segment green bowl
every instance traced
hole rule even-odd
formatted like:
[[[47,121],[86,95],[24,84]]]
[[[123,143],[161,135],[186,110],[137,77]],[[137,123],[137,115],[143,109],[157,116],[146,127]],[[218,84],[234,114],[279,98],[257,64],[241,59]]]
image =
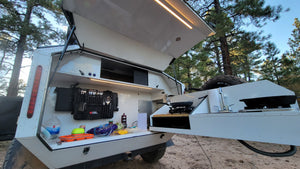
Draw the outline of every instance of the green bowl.
[[[72,134],[84,134],[85,132],[86,131],[82,128],[76,128],[72,130]]]

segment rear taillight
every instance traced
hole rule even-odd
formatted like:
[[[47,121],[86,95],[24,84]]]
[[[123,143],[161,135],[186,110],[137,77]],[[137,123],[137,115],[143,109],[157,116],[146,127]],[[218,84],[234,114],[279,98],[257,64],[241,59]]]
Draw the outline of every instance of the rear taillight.
[[[30,118],[33,116],[36,100],[39,88],[40,81],[42,72],[42,66],[38,65],[35,74],[34,81],[32,89],[31,98],[30,96],[30,101],[27,113],[27,117]]]

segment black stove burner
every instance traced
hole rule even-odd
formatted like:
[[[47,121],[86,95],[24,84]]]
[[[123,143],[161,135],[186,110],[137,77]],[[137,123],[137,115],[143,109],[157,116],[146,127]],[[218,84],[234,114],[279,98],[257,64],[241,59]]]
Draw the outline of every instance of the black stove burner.
[[[169,112],[169,113],[173,114],[174,113],[191,113],[193,109],[192,104],[194,103],[192,102],[175,102],[170,104],[171,106]]]

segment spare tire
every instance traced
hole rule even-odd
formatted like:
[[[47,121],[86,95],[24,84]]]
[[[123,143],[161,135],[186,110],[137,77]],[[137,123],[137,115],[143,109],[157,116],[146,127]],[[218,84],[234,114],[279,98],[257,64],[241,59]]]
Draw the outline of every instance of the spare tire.
[[[166,151],[166,147],[163,147],[159,148],[149,152],[141,154],[140,155],[145,162],[150,163],[154,163],[156,162],[163,157]]]
[[[17,120],[21,109],[23,98],[21,97],[14,97],[0,96],[0,108],[1,106],[0,113],[0,141],[11,140],[13,139],[16,131],[17,125]]]
[[[219,75],[207,81],[201,88],[201,90],[207,90],[222,87],[231,86],[239,84],[246,83],[246,81],[240,78],[230,75]]]
[[[13,140],[7,151],[3,164],[2,168],[5,169],[28,169],[46,169],[49,167],[47,167],[33,154],[26,148],[18,141],[19,140],[14,139]]]

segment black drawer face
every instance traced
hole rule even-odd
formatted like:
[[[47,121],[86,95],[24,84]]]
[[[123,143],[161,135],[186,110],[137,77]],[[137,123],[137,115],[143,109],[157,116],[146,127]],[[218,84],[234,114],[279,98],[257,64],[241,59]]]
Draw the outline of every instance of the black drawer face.
[[[190,125],[189,118],[188,116],[174,116],[171,115],[167,116],[162,116],[152,117],[153,127],[160,127],[173,128],[186,129],[190,129]]]

